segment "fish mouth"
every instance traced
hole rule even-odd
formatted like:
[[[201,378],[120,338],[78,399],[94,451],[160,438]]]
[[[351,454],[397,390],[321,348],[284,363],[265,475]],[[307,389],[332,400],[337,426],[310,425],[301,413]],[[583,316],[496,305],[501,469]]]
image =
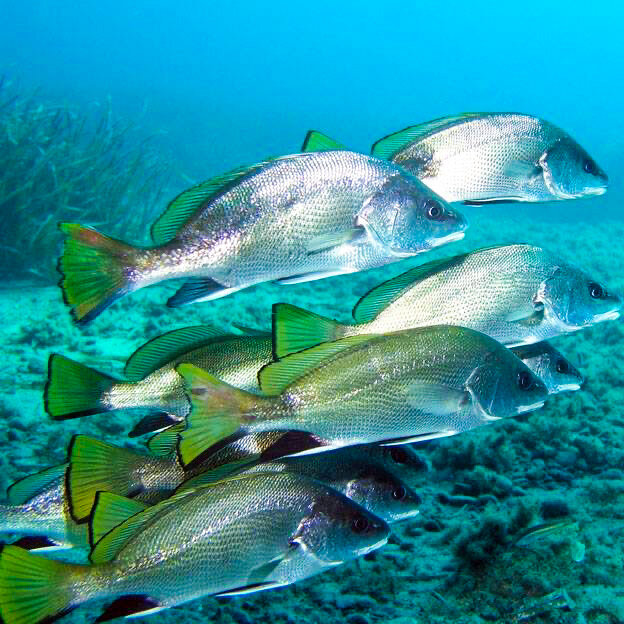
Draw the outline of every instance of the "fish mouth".
[[[545,402],[544,400],[531,404],[519,406],[516,411],[516,415],[518,415],[529,412],[539,409],[544,406]]]
[[[362,548],[357,551],[357,556],[363,556],[385,545],[388,541],[388,537],[386,537],[381,540],[369,546]]]
[[[584,190],[582,196],[598,196],[602,195],[606,193],[608,189],[607,185],[604,185],[604,186],[588,188]]]
[[[401,520],[418,515],[420,513],[419,509],[413,509],[413,510],[397,513],[392,514],[391,522],[392,521],[393,522]]]
[[[578,383],[569,383],[567,384],[563,384],[557,385],[553,393],[563,392],[570,391],[575,391],[580,390],[582,384]]]
[[[620,316],[620,310],[613,310],[608,312],[607,312],[594,316],[591,323],[596,323],[609,320],[617,320]]]
[[[439,246],[452,242],[458,241],[464,238],[465,234],[465,231],[459,231],[447,235],[443,237],[435,239],[432,244],[433,248]]]

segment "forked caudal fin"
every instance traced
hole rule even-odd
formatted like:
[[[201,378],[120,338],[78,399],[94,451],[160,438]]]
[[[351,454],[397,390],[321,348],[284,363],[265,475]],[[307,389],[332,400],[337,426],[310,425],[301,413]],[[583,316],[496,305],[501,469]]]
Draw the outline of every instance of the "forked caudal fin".
[[[75,608],[72,583],[72,576],[77,583],[81,577],[89,573],[89,567],[59,562],[35,555],[17,546],[0,546],[0,615],[4,624],[36,624],[44,622],[51,622]]]
[[[97,590],[96,584],[88,578],[94,570],[93,566],[72,564],[53,560],[33,554],[16,546],[0,546],[0,616],[4,624],[49,624],[65,615],[83,603],[99,597],[100,590],[105,596],[107,589]],[[96,621],[106,621],[117,617],[146,615],[162,608],[157,601],[146,595],[122,595],[106,608]],[[86,590],[90,591],[89,595],[81,593]]]
[[[53,419],[60,420],[79,417],[109,411],[109,407],[103,405],[101,400],[104,394],[109,391],[118,380],[58,354],[52,354],[49,359],[48,368],[48,379],[44,392],[44,398],[45,410]]]
[[[321,343],[334,341],[344,337],[347,326],[339,324],[338,322],[290,304],[278,303],[273,306],[273,319],[274,353],[275,358],[280,358],[315,346]]]
[[[60,282],[65,302],[70,306],[72,315],[76,323],[85,324],[99,315],[103,310],[133,288],[127,276],[127,269],[131,268],[134,264],[138,249],[120,241],[101,234],[94,229],[71,223],[62,223],[58,226],[66,236],[63,253],[58,262],[58,268],[63,277]]]
[[[118,447],[94,438],[83,435],[75,435],[70,443],[69,452],[70,465],[66,477],[66,488],[71,515],[78,522],[85,520],[91,512],[97,493],[103,491],[131,498],[143,492],[144,488],[140,478],[143,470],[156,469],[147,462],[159,462],[157,458],[151,458],[126,448]],[[160,460],[166,465],[171,462]]]
[[[179,433],[178,452],[181,463],[186,467],[204,452],[218,442],[237,433],[244,424],[245,414],[260,397],[231,386],[191,364],[183,363],[176,367],[177,372],[183,377],[186,389],[191,399],[192,407],[187,419],[187,427]]]

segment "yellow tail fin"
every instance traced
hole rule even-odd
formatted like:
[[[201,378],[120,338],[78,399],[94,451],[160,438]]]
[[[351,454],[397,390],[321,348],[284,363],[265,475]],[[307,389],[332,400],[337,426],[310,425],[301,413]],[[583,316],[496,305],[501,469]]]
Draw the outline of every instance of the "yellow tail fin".
[[[205,451],[218,442],[238,432],[243,424],[245,414],[253,405],[258,397],[252,394],[231,386],[191,364],[183,363],[176,367],[177,372],[183,377],[186,389],[192,404],[192,409],[187,418],[187,427],[179,433],[178,452],[181,463],[187,467]]]
[[[291,354],[311,348],[321,343],[335,341],[345,336],[345,326],[333,320],[290,304],[278,303],[273,306],[273,320],[274,354],[276,358],[281,358]]]
[[[0,548],[0,614],[5,624],[37,624],[41,622],[50,622],[67,613],[77,606],[71,586],[71,576],[86,572],[87,567],[55,561],[32,554],[18,547],[9,545]]]
[[[117,381],[113,378],[96,370],[58,354],[52,354],[49,359],[48,366],[48,378],[44,392],[44,404],[46,412],[55,420],[61,420],[95,414],[107,411],[111,409],[102,402],[103,395],[110,390]]]
[[[63,277],[60,283],[65,301],[71,308],[72,315],[77,323],[84,324],[93,319],[116,300],[131,290],[132,286],[127,276],[127,269],[134,265],[137,249],[120,241],[101,234],[94,229],[71,223],[62,223],[58,226],[66,236],[63,253],[57,266]]]

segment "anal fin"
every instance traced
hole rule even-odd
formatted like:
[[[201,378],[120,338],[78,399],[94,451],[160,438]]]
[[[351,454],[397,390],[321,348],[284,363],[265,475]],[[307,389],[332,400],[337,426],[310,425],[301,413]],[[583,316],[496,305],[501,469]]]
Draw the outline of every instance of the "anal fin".
[[[148,433],[155,433],[160,432],[172,426],[181,422],[180,418],[176,418],[166,412],[157,412],[159,413],[150,414],[141,419],[133,428],[129,433],[129,437],[136,437],[144,435]]]
[[[216,594],[213,595],[216,597],[230,597],[244,595],[253,593],[282,586],[284,583],[270,582],[258,583],[252,584]]]
[[[194,278],[186,282],[173,296],[168,299],[167,304],[170,307],[178,307],[193,303],[204,301],[208,301],[223,297],[242,289],[242,287],[235,287],[229,288],[220,284],[216,281],[210,278]]]
[[[23,536],[11,545],[17,546],[26,550],[30,550],[40,552],[53,552],[55,551],[72,549],[74,547],[71,544],[52,539],[44,536]]]
[[[95,621],[102,622],[121,617],[131,618],[144,616],[161,610],[165,608],[155,600],[146,595],[138,594],[131,594],[122,596],[109,605]]]
[[[281,285],[290,285],[332,277],[345,274],[349,272],[348,270],[343,270],[341,271],[315,272],[291,276],[274,280],[274,283]]]
[[[390,446],[401,445],[411,443],[421,442],[429,440],[452,436],[460,432],[453,430],[448,431],[434,432],[411,436],[410,436],[388,440],[380,443],[380,446]]]

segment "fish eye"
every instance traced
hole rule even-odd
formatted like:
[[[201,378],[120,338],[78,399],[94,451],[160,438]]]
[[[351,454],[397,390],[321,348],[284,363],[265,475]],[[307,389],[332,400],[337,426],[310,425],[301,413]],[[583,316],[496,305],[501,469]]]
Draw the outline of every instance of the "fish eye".
[[[441,204],[436,200],[428,198],[424,203],[425,212],[428,218],[432,220],[442,220],[444,215],[444,210]]]
[[[556,362],[556,369],[558,373],[565,374],[569,372],[569,367],[567,361],[562,358],[558,358]]]
[[[529,372],[525,371],[520,371],[517,376],[517,381],[518,387],[522,390],[530,390],[533,386],[533,381]]]
[[[363,516],[358,516],[353,519],[352,524],[352,530],[356,533],[361,533],[367,530],[369,526],[369,522],[367,518]]]
[[[583,164],[583,169],[586,173],[591,174],[595,174],[596,172],[596,166],[594,162],[590,159],[586,159]]]
[[[605,296],[605,292],[603,288],[599,284],[595,282],[591,282],[588,284],[590,296],[595,299],[600,299]]]
[[[405,450],[401,448],[395,447],[391,449],[391,457],[393,461],[397,463],[402,464],[406,463],[407,459],[407,454]]]
[[[404,500],[407,494],[406,488],[403,486],[401,486],[397,488],[392,492],[392,496],[394,499],[399,501]]]

